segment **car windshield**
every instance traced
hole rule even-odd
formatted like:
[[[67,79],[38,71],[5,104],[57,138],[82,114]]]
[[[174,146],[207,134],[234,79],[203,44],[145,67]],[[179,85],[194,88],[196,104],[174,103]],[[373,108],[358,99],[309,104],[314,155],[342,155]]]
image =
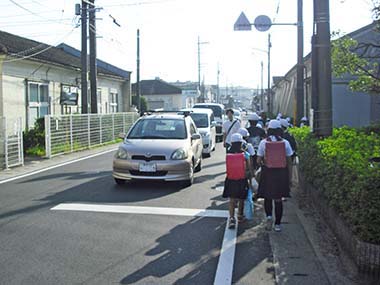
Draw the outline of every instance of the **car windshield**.
[[[208,119],[208,115],[207,114],[195,113],[191,113],[191,115],[190,115],[194,122],[197,128],[207,128],[209,125]]]
[[[195,108],[202,108],[211,109],[213,112],[215,117],[220,117],[221,119],[222,115],[222,110],[220,106],[214,105],[196,105],[192,107]]]
[[[127,138],[130,139],[187,139],[187,134],[184,120],[178,119],[142,119],[137,122],[129,134]]]

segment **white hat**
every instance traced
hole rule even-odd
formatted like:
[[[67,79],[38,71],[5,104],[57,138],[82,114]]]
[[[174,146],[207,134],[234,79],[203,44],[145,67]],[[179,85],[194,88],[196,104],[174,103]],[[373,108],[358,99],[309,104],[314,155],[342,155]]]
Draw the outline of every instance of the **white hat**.
[[[291,122],[291,118],[289,117],[286,118],[286,119],[288,122],[289,124]]]
[[[245,137],[248,137],[249,135],[249,133],[247,129],[245,128],[240,128],[238,131],[239,135],[240,133],[243,138]]]
[[[301,121],[307,121],[307,117],[303,117],[302,116]]]
[[[278,120],[280,120],[282,118],[282,114],[280,113],[279,112],[276,118]]]
[[[256,126],[257,127],[262,129],[262,125],[259,123],[257,123]]]
[[[280,119],[280,123],[282,127],[288,128],[289,126],[289,122],[285,119]]]
[[[249,114],[248,117],[248,121],[256,121],[260,120],[260,117],[255,113],[251,113],[253,114]]]
[[[281,126],[280,121],[276,120],[271,120],[269,123],[268,128],[271,129],[276,129],[281,128]]]
[[[243,140],[243,138],[241,134],[239,133],[234,133],[233,135],[232,133],[231,139],[231,143],[242,142]]]

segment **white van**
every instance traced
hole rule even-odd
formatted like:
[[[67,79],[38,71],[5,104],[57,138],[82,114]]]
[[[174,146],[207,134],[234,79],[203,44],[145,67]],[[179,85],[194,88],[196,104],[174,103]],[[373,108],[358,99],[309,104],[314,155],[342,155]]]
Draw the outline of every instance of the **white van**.
[[[212,110],[199,108],[199,109],[194,108],[192,109],[184,109],[180,111],[189,112],[190,117],[192,118],[198,130],[202,137],[203,151],[204,156],[211,156],[211,151],[215,150],[216,144],[216,124],[214,114]]]
[[[222,126],[225,119],[225,109],[223,104],[213,103],[198,103],[193,106],[193,108],[202,108],[211,109],[213,112],[215,117],[216,125],[216,134],[218,141],[222,141],[223,135]]]

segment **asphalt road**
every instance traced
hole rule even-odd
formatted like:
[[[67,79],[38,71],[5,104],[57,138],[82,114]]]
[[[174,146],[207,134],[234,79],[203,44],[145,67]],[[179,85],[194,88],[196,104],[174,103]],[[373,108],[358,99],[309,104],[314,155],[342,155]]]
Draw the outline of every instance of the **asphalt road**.
[[[51,209],[62,204],[72,203],[89,204],[97,206],[108,205],[147,207],[161,208],[227,210],[227,200],[222,198],[220,190],[224,180],[224,151],[219,143],[211,158],[204,159],[202,172],[197,173],[194,185],[183,189],[175,183],[145,182],[131,182],[122,187],[116,186],[111,175],[112,152],[81,161],[11,182],[0,185],[0,284],[214,284],[225,231],[226,222],[225,218],[187,216],[183,215],[147,214],[84,211],[72,210],[55,211]],[[232,284],[274,284],[272,254],[268,234],[260,224],[262,211],[258,208],[254,222],[239,225],[235,250],[235,257],[226,263],[233,265]],[[224,268],[219,268],[223,275]]]

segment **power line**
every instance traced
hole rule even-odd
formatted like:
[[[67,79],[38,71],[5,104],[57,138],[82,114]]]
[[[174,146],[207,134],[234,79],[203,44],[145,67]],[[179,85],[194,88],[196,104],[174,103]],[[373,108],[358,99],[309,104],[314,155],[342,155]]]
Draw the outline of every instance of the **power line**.
[[[119,7],[136,6],[144,5],[159,4],[169,2],[179,1],[177,0],[158,0],[156,1],[146,1],[131,3],[122,3],[118,4],[102,5],[104,7]]]

